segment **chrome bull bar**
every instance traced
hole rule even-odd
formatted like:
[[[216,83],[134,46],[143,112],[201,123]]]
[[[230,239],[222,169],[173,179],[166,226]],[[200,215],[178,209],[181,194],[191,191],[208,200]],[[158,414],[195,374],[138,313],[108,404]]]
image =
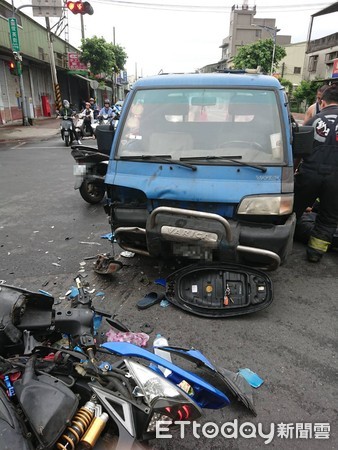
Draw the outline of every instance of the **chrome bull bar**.
[[[146,237],[146,231],[144,228],[134,227],[119,227],[114,231],[114,235],[117,242],[120,247],[125,250],[146,256],[151,256],[149,252],[145,250],[139,248],[124,244],[121,240],[121,235],[122,237],[123,233],[138,234],[138,235],[142,234]]]
[[[215,220],[223,226],[225,233],[226,239],[230,244],[232,237],[231,228],[229,222],[225,219],[217,214],[170,207],[157,207],[150,215],[148,221],[149,230],[155,227],[158,214],[163,213],[167,213],[178,216],[185,215],[192,217],[204,219]],[[237,245],[236,247],[236,251],[243,254],[261,256],[268,259],[272,263],[259,267],[262,269],[271,271],[277,269],[281,262],[279,255],[271,251],[259,248]],[[123,243],[121,239],[124,233],[139,235],[143,235],[146,241],[147,229],[136,227],[119,227],[114,232],[117,243],[125,250],[146,256],[152,256],[148,251]],[[212,233],[196,230],[187,230],[195,232],[195,235],[191,235],[190,238],[196,241],[203,242],[212,247],[214,246],[215,239]],[[184,235],[174,238],[170,229],[177,228],[164,225],[164,231],[163,235],[165,239],[180,241],[184,240]]]

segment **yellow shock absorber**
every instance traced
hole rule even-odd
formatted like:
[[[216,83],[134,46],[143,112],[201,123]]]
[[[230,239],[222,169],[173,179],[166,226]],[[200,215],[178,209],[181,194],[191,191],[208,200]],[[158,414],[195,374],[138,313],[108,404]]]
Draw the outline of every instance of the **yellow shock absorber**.
[[[90,425],[94,416],[95,406],[94,402],[87,402],[84,406],[80,408],[73,418],[70,426],[66,428],[65,432],[60,438],[55,447],[59,450],[74,450],[76,446]]]
[[[90,426],[84,435],[81,439],[79,446],[79,450],[90,450],[94,447],[97,440],[101,434],[107,422],[109,417],[107,413],[103,413],[99,416],[94,418]]]

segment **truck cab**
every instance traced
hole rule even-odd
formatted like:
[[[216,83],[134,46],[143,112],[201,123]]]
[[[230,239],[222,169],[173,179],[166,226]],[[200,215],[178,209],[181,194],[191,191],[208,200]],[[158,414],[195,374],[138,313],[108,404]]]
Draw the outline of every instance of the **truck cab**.
[[[268,269],[275,269],[286,259],[292,248],[296,220],[293,211],[293,194],[294,158],[312,147],[312,128],[293,125],[284,88],[275,77],[258,74],[213,73],[162,75],[141,79],[135,83],[125,102],[112,146],[106,179],[107,192],[112,230],[119,245],[126,250],[154,257],[174,257],[208,261],[229,261],[253,265]]]

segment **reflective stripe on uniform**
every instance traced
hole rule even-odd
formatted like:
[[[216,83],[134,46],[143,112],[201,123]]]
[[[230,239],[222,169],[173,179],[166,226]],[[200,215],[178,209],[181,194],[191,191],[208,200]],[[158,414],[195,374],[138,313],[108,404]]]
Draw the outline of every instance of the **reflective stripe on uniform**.
[[[308,242],[308,246],[313,249],[323,253],[327,252],[330,242],[322,240],[318,238],[311,236]]]

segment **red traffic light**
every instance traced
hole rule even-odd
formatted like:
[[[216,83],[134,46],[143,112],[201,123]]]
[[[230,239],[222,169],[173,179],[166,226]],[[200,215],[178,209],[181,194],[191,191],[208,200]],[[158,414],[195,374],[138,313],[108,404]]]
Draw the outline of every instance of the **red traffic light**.
[[[69,1],[66,3],[66,7],[74,14],[87,14],[91,15],[95,12],[89,2],[75,1]]]
[[[17,74],[18,76],[17,66],[15,62],[16,61],[9,61],[8,66],[11,74],[16,76]]]

